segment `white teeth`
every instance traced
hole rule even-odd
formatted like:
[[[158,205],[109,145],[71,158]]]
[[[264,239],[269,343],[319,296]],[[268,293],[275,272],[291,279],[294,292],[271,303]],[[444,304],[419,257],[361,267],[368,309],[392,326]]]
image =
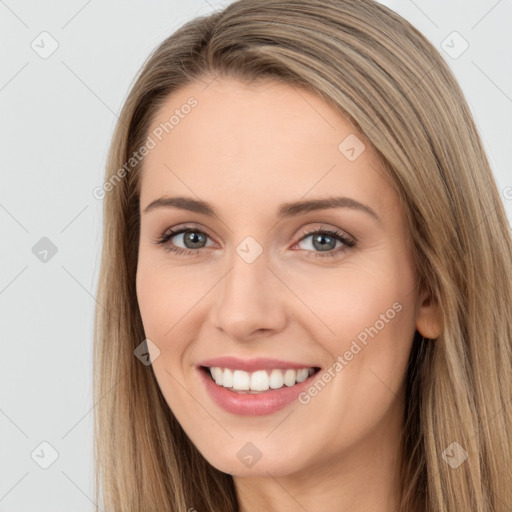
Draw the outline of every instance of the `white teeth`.
[[[262,392],[271,389],[278,389],[284,386],[290,387],[305,380],[314,373],[314,368],[303,368],[298,370],[290,369],[282,370],[278,369],[274,369],[269,372],[265,370],[260,370],[253,372],[248,372],[241,370],[233,370],[228,368],[210,367],[209,371],[216,384],[237,391],[249,391]]]
[[[297,382],[302,382],[308,378],[309,374],[308,370],[309,369],[305,368],[297,371]]]
[[[256,391],[266,391],[269,387],[269,376],[265,370],[261,370],[255,372],[251,374],[250,383],[250,389]]]
[[[250,390],[250,374],[244,371],[238,370],[233,371],[233,383],[232,385],[233,389],[242,390]],[[218,384],[223,385],[223,381]]]
[[[233,371],[229,369],[225,369],[222,375],[223,375],[222,380],[222,385],[226,387],[232,387],[233,385]]]
[[[212,376],[217,384],[220,385],[222,385],[223,381],[223,373],[221,368],[216,367],[211,369],[212,371]]]
[[[275,369],[271,371],[270,377],[270,381],[269,386],[273,389],[277,389],[282,387],[284,382],[283,379],[283,374],[281,370]]]
[[[284,375],[284,384],[289,387],[294,385],[296,382],[296,370],[291,369],[287,369]]]

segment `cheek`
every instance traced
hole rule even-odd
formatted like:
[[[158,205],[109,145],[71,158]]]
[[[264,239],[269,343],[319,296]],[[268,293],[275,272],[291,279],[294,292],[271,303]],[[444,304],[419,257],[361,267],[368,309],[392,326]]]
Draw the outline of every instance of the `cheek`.
[[[160,339],[163,333],[169,326],[166,327],[163,321],[166,315],[165,313],[168,308],[167,299],[164,291],[166,288],[164,277],[142,259],[139,259],[136,280],[137,298],[140,312],[146,336],[151,339]]]
[[[177,281],[175,276],[180,274],[170,269],[165,269],[151,262],[147,262],[143,257],[139,259],[136,279],[137,299],[146,338],[150,339],[159,349],[159,355],[152,362],[151,367],[160,389],[167,403],[172,410],[181,412],[180,418],[193,415],[194,411],[191,402],[179,383],[183,382],[181,363],[187,348],[187,342],[186,331],[179,331],[186,323],[188,313],[193,304],[197,302],[194,291],[194,285],[184,287],[185,282],[181,278]]]
[[[174,269],[145,259],[143,255],[139,260],[136,279],[137,297],[140,312],[146,335],[149,338],[153,337],[161,342],[172,339],[176,325],[199,300],[205,292],[191,276],[187,277],[181,269]]]
[[[374,269],[346,267],[330,272],[317,273],[314,277],[308,276],[295,277],[293,282],[294,290],[299,298],[303,298],[311,314],[307,314],[306,318],[316,317],[316,334],[331,333],[330,337],[324,336],[336,344],[336,340],[343,340],[354,337],[380,320],[380,316],[388,311],[386,318],[394,319],[404,315],[397,312],[398,306],[392,307],[397,302],[403,304],[411,285],[407,283],[408,279],[404,274],[397,276],[393,270],[385,269],[381,271]]]
[[[355,442],[391,415],[399,416],[398,408],[401,402],[397,397],[401,391],[415,328],[414,315],[414,305],[408,284],[393,274],[369,275],[365,278],[353,272],[350,277],[333,282],[342,283],[336,286],[326,284],[322,291],[319,287],[309,293],[308,302],[325,324],[320,323],[317,318],[309,324],[316,334],[315,341],[334,357],[332,365],[323,373],[329,383],[317,387],[321,390],[315,398],[316,391],[311,390],[311,407],[320,414],[329,409],[332,433],[341,447]]]
[[[357,268],[348,266],[327,276],[318,274],[318,279],[303,281],[298,288],[300,294],[307,299],[307,305],[314,315],[306,315],[312,321],[304,320],[318,343],[323,345],[333,358],[344,356],[348,364],[345,373],[365,382],[375,382],[376,378],[370,371],[371,368],[389,384],[398,386],[408,358],[415,329],[415,294],[410,292],[414,287],[414,274],[408,261],[384,257],[380,259],[382,265],[365,265]]]

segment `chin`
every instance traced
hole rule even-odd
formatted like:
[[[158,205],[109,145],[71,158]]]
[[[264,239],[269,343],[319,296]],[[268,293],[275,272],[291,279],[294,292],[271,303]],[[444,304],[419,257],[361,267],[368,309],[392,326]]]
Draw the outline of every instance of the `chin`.
[[[301,460],[301,456],[290,449],[285,452],[277,446],[274,446],[267,442],[266,446],[261,442],[251,443],[250,441],[242,442],[239,440],[231,440],[231,447],[219,447],[219,451],[215,452],[202,453],[203,457],[214,467],[220,471],[239,477],[254,476],[268,477],[269,474],[276,477],[289,475],[296,472],[307,463],[305,460]]]

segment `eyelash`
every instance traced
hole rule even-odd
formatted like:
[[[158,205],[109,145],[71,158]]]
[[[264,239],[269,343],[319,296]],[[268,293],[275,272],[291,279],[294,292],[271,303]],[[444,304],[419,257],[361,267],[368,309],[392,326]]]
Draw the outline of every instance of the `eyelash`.
[[[349,238],[338,230],[331,230],[320,228],[306,231],[297,243],[302,241],[312,234],[320,234],[332,237],[342,242],[345,246],[322,253],[322,251],[316,251],[304,250],[308,253],[313,253],[310,257],[334,257],[350,248],[356,245],[355,241]],[[202,234],[210,238],[208,234],[202,230],[197,228],[184,226],[176,230],[168,229],[154,241],[155,244],[163,246],[166,251],[182,255],[190,255],[197,256],[203,248],[195,249],[185,249],[169,245],[166,245],[169,240],[175,236],[187,232],[193,232]]]

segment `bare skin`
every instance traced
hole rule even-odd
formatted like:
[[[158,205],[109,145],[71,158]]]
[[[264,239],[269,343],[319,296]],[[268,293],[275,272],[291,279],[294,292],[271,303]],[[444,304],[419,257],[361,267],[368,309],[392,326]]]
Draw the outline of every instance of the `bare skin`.
[[[233,475],[241,511],[349,511],[396,512],[398,496],[398,461],[405,373],[415,329],[429,339],[439,336],[438,312],[418,286],[403,210],[370,145],[352,161],[337,147],[354,130],[335,110],[311,92],[274,82],[246,85],[233,79],[218,79],[205,88],[206,83],[194,83],[171,95],[153,121],[149,134],[193,96],[198,103],[145,157],[141,188],[141,226],[137,286],[137,295],[146,336],[161,350],[152,367],[168,404],[193,443],[215,468]],[[241,358],[270,357],[320,367],[325,372],[339,355],[346,362],[325,387],[305,404],[297,401],[274,413],[250,417],[227,412],[212,401],[198,375],[197,364],[204,359],[232,354]],[[345,196],[371,208],[378,218],[359,208],[342,207],[306,212],[278,220],[277,209],[284,202]],[[169,207],[156,207],[145,213],[146,206],[160,197],[182,196],[208,201],[220,217]],[[180,233],[165,243],[190,252],[178,255],[153,242],[168,229],[184,227],[197,234],[196,228],[206,233],[202,246],[188,242]],[[236,248],[250,235],[264,251],[250,264],[237,253]],[[243,464],[236,454],[250,441],[263,456],[252,468]],[[333,237],[322,247],[314,229],[336,230],[357,243],[351,247]],[[353,357],[344,355],[371,325],[377,330]]]

